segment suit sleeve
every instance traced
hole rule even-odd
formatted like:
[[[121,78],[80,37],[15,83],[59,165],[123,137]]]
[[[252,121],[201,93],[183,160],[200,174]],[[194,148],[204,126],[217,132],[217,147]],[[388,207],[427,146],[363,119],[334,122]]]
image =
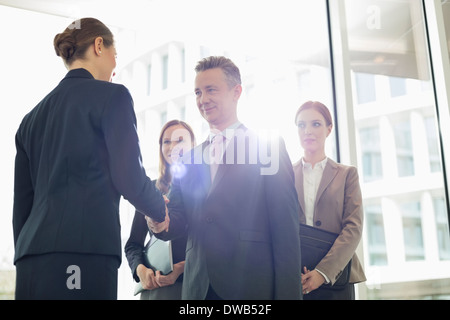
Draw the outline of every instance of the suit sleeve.
[[[15,159],[14,193],[13,216],[13,224],[14,244],[15,246],[20,233],[31,212],[31,209],[33,205],[34,190],[31,177],[28,157],[23,148],[20,137],[20,131],[18,131],[15,138],[16,148],[17,151]]]
[[[265,176],[265,182],[267,205],[269,207],[272,242],[274,255],[275,283],[275,299],[301,299],[301,263],[300,248],[299,225],[299,207],[297,195],[295,187],[294,176],[292,165],[283,141],[280,137],[278,148],[272,148],[278,150],[278,154],[272,154],[272,162],[278,158],[279,162],[278,172]]]
[[[344,188],[344,197],[342,217],[342,231],[328,253],[319,263],[316,267],[328,276],[332,284],[335,283],[342,271],[353,256],[356,250],[362,236],[363,216],[363,210],[362,197],[357,169],[354,167],[349,167],[349,171],[346,177]]]
[[[137,266],[140,264],[144,264],[143,249],[144,251],[145,241],[146,237],[149,233],[144,215],[136,211],[135,214],[132,225],[129,239],[127,241],[125,247],[125,254],[134,278],[136,282],[140,281],[136,273]]]
[[[164,241],[177,239],[183,236],[185,236],[187,228],[187,220],[185,215],[185,211],[183,199],[181,192],[180,179],[178,178],[174,178],[172,183],[171,190],[168,196],[170,201],[167,205],[169,211],[169,215],[170,219],[169,228],[168,232],[164,231],[158,234],[155,234],[156,237]]]
[[[109,162],[112,180],[118,192],[134,206],[137,210],[159,222],[163,221],[165,216],[165,203],[161,194],[147,176],[143,166],[136,126],[136,118],[133,107],[133,102],[131,96],[125,87],[119,85],[110,98],[109,102],[105,107],[104,114],[102,118],[102,126],[109,155]]]

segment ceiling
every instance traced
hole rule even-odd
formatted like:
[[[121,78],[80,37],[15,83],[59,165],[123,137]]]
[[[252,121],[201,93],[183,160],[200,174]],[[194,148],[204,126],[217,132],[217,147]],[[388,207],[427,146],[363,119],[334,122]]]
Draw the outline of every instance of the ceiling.
[[[346,18],[349,37],[349,46],[352,69],[357,72],[383,74],[394,76],[421,79],[429,79],[429,66],[421,60],[428,55],[426,42],[424,34],[424,25],[420,2],[412,2],[408,0],[346,0]],[[95,16],[110,26],[114,26],[119,28],[138,29],[153,18],[160,16],[155,7],[159,0],[79,0],[0,0],[0,5],[5,5],[37,12],[76,19],[83,16]],[[442,0],[445,18],[450,16],[450,0]],[[446,24],[446,32],[450,50],[450,23]]]
[[[138,23],[148,17],[150,6],[156,0],[129,0],[125,1],[121,0],[0,0],[0,5],[4,5],[21,9],[52,15],[76,19],[83,17],[96,17],[108,25],[121,28],[129,28],[133,29],[138,27]]]

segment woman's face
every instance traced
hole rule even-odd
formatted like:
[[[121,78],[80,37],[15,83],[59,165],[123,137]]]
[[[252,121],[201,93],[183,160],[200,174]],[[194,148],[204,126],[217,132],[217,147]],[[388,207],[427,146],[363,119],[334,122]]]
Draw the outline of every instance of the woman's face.
[[[193,146],[194,141],[191,141],[191,136],[188,130],[181,124],[177,124],[169,127],[164,131],[162,138],[161,150],[164,158],[167,163],[171,165],[179,161],[185,152],[189,151]]]
[[[103,58],[102,65],[103,74],[102,75],[102,80],[111,82],[114,75],[114,71],[116,67],[116,62],[117,54],[116,49],[114,45],[109,46],[111,47],[105,47],[102,51]]]
[[[311,153],[320,152],[324,152],[325,148],[325,141],[332,129],[332,125],[327,126],[325,119],[322,114],[314,109],[308,109],[301,111],[297,118],[298,133],[299,135],[301,145],[305,151]]]

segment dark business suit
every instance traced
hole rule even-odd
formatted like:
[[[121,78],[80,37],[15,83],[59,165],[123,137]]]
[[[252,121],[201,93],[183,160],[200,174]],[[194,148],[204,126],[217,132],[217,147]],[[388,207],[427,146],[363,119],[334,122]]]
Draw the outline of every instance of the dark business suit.
[[[211,183],[209,164],[203,163],[203,152],[208,146],[208,141],[193,149],[184,159],[186,172],[183,177],[174,180],[169,203],[170,224],[168,233],[164,232],[157,236],[168,239],[183,233],[187,226],[188,232],[182,299],[204,299],[211,288],[221,299],[301,299],[300,274],[301,270],[300,255],[298,204],[294,183],[292,165],[282,140],[275,140],[280,145],[272,153],[272,163],[278,161],[279,165],[276,174],[261,174],[268,166],[248,159],[259,151],[263,152],[265,145],[262,140],[257,141],[254,134],[242,127],[238,129],[237,136],[242,138],[242,132],[246,135],[244,148],[240,138],[233,138],[227,147],[224,157],[226,163],[219,166],[215,180]]]
[[[145,173],[142,164],[136,129],[136,120],[131,96],[125,86],[97,80],[85,69],[76,69],[69,72],[54,90],[49,94],[29,113],[25,116],[16,134],[16,147],[13,222],[15,250],[14,262],[18,268],[18,283],[23,283],[20,278],[26,275],[19,270],[21,261],[28,261],[30,257],[58,253],[108,256],[116,260],[118,266],[121,260],[121,246],[119,212],[119,203],[121,195],[139,210],[159,221],[164,220],[165,210],[164,200]],[[40,298],[24,295],[23,298]],[[19,294],[23,293],[22,288],[18,288]]]

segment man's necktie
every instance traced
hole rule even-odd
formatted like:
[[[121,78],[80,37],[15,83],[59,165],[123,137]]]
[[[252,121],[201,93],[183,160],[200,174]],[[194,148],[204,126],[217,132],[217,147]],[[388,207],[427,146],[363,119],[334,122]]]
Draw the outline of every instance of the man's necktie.
[[[218,169],[219,164],[221,163],[224,151],[224,144],[225,138],[222,134],[218,134],[213,137],[211,142],[210,159],[211,181],[211,183],[214,179]]]

